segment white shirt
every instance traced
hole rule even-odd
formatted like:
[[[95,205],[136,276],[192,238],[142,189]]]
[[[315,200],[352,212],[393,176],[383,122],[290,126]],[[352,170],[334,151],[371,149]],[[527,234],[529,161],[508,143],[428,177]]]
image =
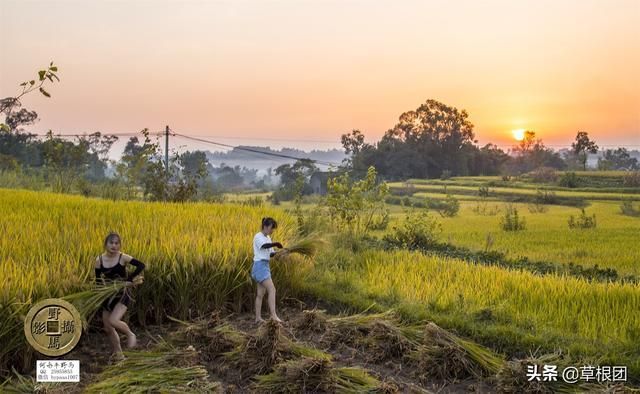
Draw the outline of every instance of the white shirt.
[[[262,232],[258,232],[254,237],[253,241],[254,257],[254,261],[263,260],[270,260],[270,254],[275,251],[273,247],[264,249],[261,248],[261,246],[267,243],[272,243],[270,236],[266,235],[265,236]]]

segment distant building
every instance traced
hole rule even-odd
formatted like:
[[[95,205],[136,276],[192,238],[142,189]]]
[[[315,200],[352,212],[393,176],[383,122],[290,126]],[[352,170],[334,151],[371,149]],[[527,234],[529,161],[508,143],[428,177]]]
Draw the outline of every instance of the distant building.
[[[332,175],[335,175],[331,172],[317,171],[311,175],[309,182],[312,190],[313,194],[323,195],[327,195],[327,182]]]

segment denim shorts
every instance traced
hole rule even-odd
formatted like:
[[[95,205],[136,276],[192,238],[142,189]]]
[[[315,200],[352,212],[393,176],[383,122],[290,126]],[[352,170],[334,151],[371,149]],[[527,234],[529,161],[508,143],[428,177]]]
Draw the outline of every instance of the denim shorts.
[[[259,260],[253,262],[252,270],[251,272],[251,276],[256,282],[260,283],[267,279],[271,278],[270,269],[268,260]]]

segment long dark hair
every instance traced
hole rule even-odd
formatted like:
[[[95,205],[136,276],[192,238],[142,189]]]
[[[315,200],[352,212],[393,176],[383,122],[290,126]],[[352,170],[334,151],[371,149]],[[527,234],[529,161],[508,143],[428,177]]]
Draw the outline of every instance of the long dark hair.
[[[273,229],[277,228],[277,223],[273,218],[269,217],[265,217],[263,218],[262,219],[262,228],[269,227],[267,226],[272,226]]]
[[[120,235],[118,233],[111,231],[113,232],[109,232],[104,241],[104,247],[106,248],[108,243],[114,238],[117,238],[120,243],[122,243]]]

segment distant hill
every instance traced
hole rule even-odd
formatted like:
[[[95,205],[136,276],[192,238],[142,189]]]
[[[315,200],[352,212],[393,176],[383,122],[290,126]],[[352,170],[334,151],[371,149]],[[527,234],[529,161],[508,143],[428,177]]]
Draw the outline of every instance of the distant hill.
[[[217,166],[223,163],[232,167],[237,165],[241,167],[245,167],[265,171],[269,168],[274,169],[283,164],[292,164],[297,160],[273,156],[256,152],[251,152],[237,148],[247,148],[254,151],[265,152],[269,154],[285,155],[300,158],[307,158],[329,163],[341,164],[342,160],[347,157],[343,151],[338,149],[324,150],[313,150],[309,152],[293,148],[283,148],[279,150],[274,150],[269,147],[249,146],[239,146],[227,152],[206,152],[207,158],[212,165]],[[327,169],[328,165],[316,164],[320,169]]]

